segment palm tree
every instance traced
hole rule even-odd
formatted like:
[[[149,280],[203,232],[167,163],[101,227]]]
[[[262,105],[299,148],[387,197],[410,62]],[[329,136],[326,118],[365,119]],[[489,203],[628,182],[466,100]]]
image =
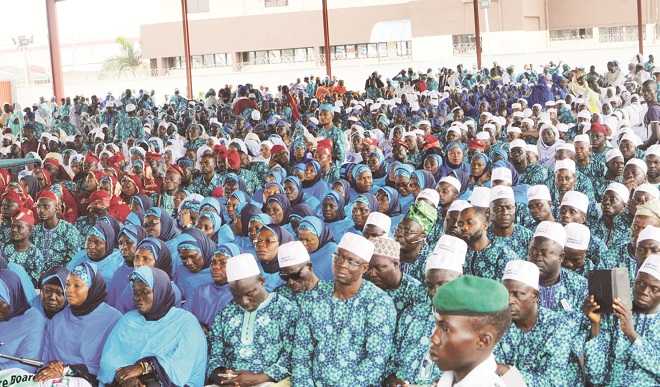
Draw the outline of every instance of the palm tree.
[[[135,48],[132,42],[123,37],[118,37],[115,42],[120,46],[121,52],[120,54],[106,60],[103,66],[102,72],[117,72],[118,77],[126,70],[130,70],[134,77],[136,71],[142,64],[142,59],[140,53]]]

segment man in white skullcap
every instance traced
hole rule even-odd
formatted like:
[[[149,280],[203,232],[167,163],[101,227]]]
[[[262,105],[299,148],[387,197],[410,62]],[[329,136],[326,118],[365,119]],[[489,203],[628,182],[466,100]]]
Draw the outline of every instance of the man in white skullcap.
[[[636,251],[637,241],[642,230],[649,226],[660,227],[660,200],[654,199],[638,206],[632,221],[632,225],[630,229],[630,235],[629,242],[610,248],[608,254],[606,254],[604,260],[607,265],[603,268],[623,267],[627,267],[631,280],[635,277],[632,273],[636,273],[639,266],[636,256]]]
[[[580,134],[575,136],[573,143],[574,147],[576,167],[577,171],[586,177],[595,184],[598,180],[602,178],[604,171],[598,168],[602,165],[601,164],[593,162],[591,158],[591,144],[589,136],[586,134]]]
[[[527,260],[537,265],[540,272],[539,279],[540,305],[552,310],[560,310],[570,313],[578,313],[587,292],[587,282],[585,278],[578,274],[562,267],[564,256],[564,249],[566,242],[566,233],[562,224],[555,222],[543,221],[536,228],[529,250]]]
[[[488,235],[489,219],[488,209],[472,206],[462,210],[457,224],[460,236],[469,246],[465,267],[465,273],[496,280],[500,278],[507,261],[518,258],[517,253],[512,250],[507,243],[501,242],[505,239],[491,240]]]
[[[554,174],[553,185],[550,190],[553,197],[553,204],[557,209],[561,201],[566,192],[575,190],[584,193],[591,203],[595,201],[593,184],[588,179],[588,178],[577,171],[575,162],[571,159],[557,160],[554,167]]]
[[[302,310],[304,302],[314,302],[319,295],[318,285],[320,280],[313,270],[311,259],[309,254],[303,243],[299,241],[293,241],[282,244],[278,247],[277,256],[278,261],[280,278],[285,282],[285,286],[277,288],[277,293],[291,300],[296,302]]]
[[[596,200],[600,202],[605,190],[610,183],[616,181],[622,181],[625,162],[623,155],[618,149],[614,148],[606,152],[605,157],[605,169],[601,171],[601,176],[604,171],[604,176],[597,177],[594,181]]]
[[[647,226],[640,232],[636,242],[635,257],[639,265],[643,263],[647,257],[653,254],[660,254],[660,227],[650,225]]]
[[[545,167],[536,162],[530,162],[527,150],[527,145],[524,140],[518,139],[513,141],[509,145],[509,160],[514,166],[518,175],[518,180],[519,184],[526,184],[530,185],[543,184],[547,182],[549,175],[549,170]]]
[[[513,189],[509,186],[503,185],[498,185],[490,189],[490,217],[489,238],[496,242],[500,242],[507,245],[514,251],[522,252],[527,251],[529,242],[533,234],[532,231],[521,225],[516,223],[516,206]]]
[[[440,371],[429,356],[429,339],[435,327],[435,321],[432,300],[438,288],[462,275],[467,248],[467,244],[459,238],[448,235],[442,235],[437,242],[435,248],[428,257],[425,272],[425,284],[426,294],[423,301],[410,308],[406,309],[400,317],[395,338],[394,347],[397,348],[390,363],[391,374],[386,380],[388,386],[404,385],[404,383],[419,385],[432,385],[440,377]]]
[[[521,224],[531,230],[535,229],[539,222],[546,220],[549,221],[554,221],[551,195],[547,185],[534,185],[527,188],[527,210],[522,219]]]
[[[642,184],[647,182],[647,165],[641,160],[636,158],[632,158],[626,162],[623,173],[623,183],[630,191],[634,191],[636,187]]]
[[[601,257],[588,257],[587,253],[591,238],[591,231],[586,225],[575,223],[569,223],[564,226],[567,236],[566,243],[564,247],[564,259],[562,263],[563,267],[586,277],[590,271],[595,269],[597,264],[601,259]]]
[[[470,203],[464,200],[459,199],[454,201],[448,209],[446,215],[443,228],[445,233],[446,234],[455,236],[460,238],[460,231],[457,226],[457,224],[461,211],[466,208],[471,207]],[[429,249],[429,253],[433,250]]]
[[[491,175],[491,186],[494,187],[500,185],[512,186],[512,173],[510,169],[505,167],[497,167],[492,170]]]
[[[559,215],[558,219],[563,225],[571,222],[585,224],[587,220],[587,214],[589,206],[589,198],[584,193],[576,191],[569,191],[564,194],[559,206]]]
[[[628,214],[635,214],[638,205],[643,204],[652,200],[660,198],[660,192],[655,184],[645,183],[636,188],[632,194],[630,199],[628,203]]]
[[[264,286],[265,282],[255,258],[250,254],[240,254],[227,260],[227,278],[234,300],[218,314],[210,330],[209,338],[211,346],[208,368],[209,381],[218,385],[229,384],[252,385],[271,382],[278,382],[289,377],[291,373],[291,350],[294,338],[294,328],[300,314],[295,303],[276,293],[268,293]],[[267,325],[254,322],[267,321]],[[226,374],[234,374],[230,378]]]
[[[335,282],[323,282],[318,285],[323,296],[303,310],[296,326],[295,340],[291,362],[293,369],[292,385],[298,386],[329,385],[379,385],[392,352],[392,343],[395,331],[396,311],[393,302],[387,294],[372,283],[362,279],[367,270],[375,248],[372,242],[361,236],[351,233],[345,233],[340,240],[334,259]],[[361,327],[356,330],[351,327]]]
[[[602,214],[600,221],[595,223],[592,227],[592,234],[602,240],[608,248],[621,244],[627,243],[630,235],[629,231],[630,227],[629,219],[625,214],[626,207],[630,196],[629,192],[625,185],[617,182],[611,182],[605,190],[601,204]]]
[[[470,196],[469,201],[472,206],[477,207],[483,209],[488,209],[490,206],[490,188],[482,186],[475,186]]]
[[[118,144],[126,143],[129,138],[136,140],[143,139],[145,135],[144,127],[140,119],[136,114],[136,107],[133,103],[126,104],[126,115],[120,115],[115,127],[115,135],[114,142]]]
[[[389,236],[391,225],[391,218],[381,212],[373,211],[368,216],[363,229],[363,236],[368,239],[384,236]]]
[[[437,209],[439,204],[440,199],[439,194],[435,189],[430,188],[426,188],[422,190],[421,190],[416,199],[415,200],[416,202],[420,200],[424,200]]]
[[[584,312],[591,324],[590,334],[584,346],[584,367],[590,381],[595,384],[612,386],[619,385],[657,385],[660,378],[660,370],[657,366],[660,362],[660,351],[656,350],[660,337],[660,315],[659,311],[660,295],[657,290],[660,286],[660,255],[650,255],[644,262],[637,273],[633,288],[632,311],[627,307],[623,301],[617,298],[613,303],[613,316],[603,315],[597,312],[600,307],[592,296],[586,301]]]
[[[447,215],[447,212],[450,207],[456,200],[461,190],[461,184],[459,180],[453,176],[446,176],[441,178],[436,186],[436,190],[438,194],[438,217],[433,227],[427,237],[427,242],[420,253],[421,257],[426,257],[432,251],[433,247],[442,233],[444,232],[444,221]]]
[[[645,153],[644,160],[647,166],[647,178],[649,183],[654,184],[660,184],[660,144],[655,144],[648,148]]]
[[[404,309],[411,307],[419,302],[423,302],[426,296],[421,282],[401,270],[400,257],[400,244],[396,241],[392,239],[384,237],[379,237],[371,239],[374,245],[374,251],[371,259],[369,263],[369,268],[366,273],[366,278],[381,289],[384,290],[394,303],[395,308],[397,312],[397,320]]]
[[[551,310],[539,305],[539,269],[535,264],[522,260],[508,261],[501,280],[509,293],[509,305],[513,322],[494,350],[494,354],[502,372],[512,366],[519,370],[528,386],[542,385],[548,383],[555,386],[566,385],[578,385],[582,382],[578,376],[579,364],[570,357],[576,324],[563,313]]]

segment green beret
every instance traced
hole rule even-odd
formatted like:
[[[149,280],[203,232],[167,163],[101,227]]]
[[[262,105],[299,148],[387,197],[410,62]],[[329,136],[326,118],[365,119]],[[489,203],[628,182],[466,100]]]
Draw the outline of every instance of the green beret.
[[[433,305],[438,313],[460,315],[477,315],[490,314],[502,311],[508,307],[509,301],[509,295],[507,290],[500,282],[493,280],[470,275],[464,275],[438,288],[433,299]]]

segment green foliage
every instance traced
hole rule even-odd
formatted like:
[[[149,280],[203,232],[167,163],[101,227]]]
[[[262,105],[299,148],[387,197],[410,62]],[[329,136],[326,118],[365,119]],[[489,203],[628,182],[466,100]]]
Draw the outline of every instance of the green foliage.
[[[141,55],[135,48],[132,42],[123,37],[117,37],[116,42],[120,47],[121,52],[120,54],[110,58],[104,62],[102,73],[116,73],[117,76],[121,76],[125,71],[130,71],[135,76],[136,71],[142,66],[142,60]]]

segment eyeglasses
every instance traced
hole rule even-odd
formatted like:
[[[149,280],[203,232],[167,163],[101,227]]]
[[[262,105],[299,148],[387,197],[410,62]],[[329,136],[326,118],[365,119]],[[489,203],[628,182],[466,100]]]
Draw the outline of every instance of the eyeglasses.
[[[334,253],[336,254],[333,254],[333,259],[335,263],[341,265],[346,264],[351,268],[357,268],[359,267],[364,263],[359,261]]]
[[[284,273],[280,272],[280,277],[284,282],[293,281],[297,281],[301,279],[303,270],[304,270],[306,266],[295,272],[291,273]]]

